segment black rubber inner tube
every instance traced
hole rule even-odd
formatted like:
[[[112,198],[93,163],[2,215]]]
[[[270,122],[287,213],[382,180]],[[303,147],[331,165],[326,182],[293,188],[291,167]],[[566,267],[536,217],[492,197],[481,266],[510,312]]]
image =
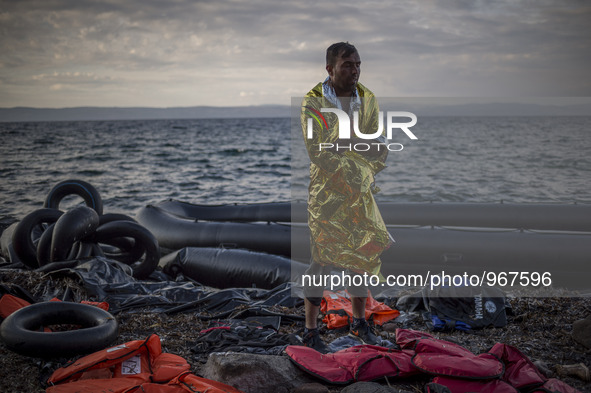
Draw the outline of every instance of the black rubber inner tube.
[[[8,348],[15,352],[29,356],[47,358],[58,358],[93,352],[107,347],[118,337],[118,323],[111,313],[94,306],[69,302],[43,302],[31,305],[18,310],[7,317],[0,327],[0,336]],[[43,326],[60,325],[69,325],[69,324],[81,326],[75,330],[46,332],[41,331]]]
[[[93,209],[84,206],[80,206],[70,210],[61,216],[57,221],[53,230],[51,246],[50,261],[53,262],[67,260],[70,251],[75,243],[85,238],[94,233],[99,224],[99,216]],[[78,251],[72,256],[75,258]]]
[[[89,242],[81,241],[83,242],[79,242],[79,247],[78,252],[76,255],[75,259],[78,260],[84,259],[93,256],[94,244]]]
[[[126,237],[120,237],[118,238],[105,239],[101,245],[102,250],[105,257],[116,260],[123,263],[130,264],[140,259],[145,251],[145,247],[141,244],[135,241],[135,239]]]
[[[43,266],[51,262],[50,256],[51,254],[51,245],[55,223],[49,225],[42,234],[38,241],[37,246],[37,260],[39,266]]]
[[[136,242],[135,239],[127,237],[121,237],[117,238],[110,238],[105,240],[101,247],[103,255],[111,259],[114,259],[123,263],[129,264],[134,262],[141,258],[145,251],[144,247]],[[107,213],[99,216],[99,226],[116,221],[127,221],[137,223],[136,220],[124,214],[114,213]],[[96,256],[99,254],[93,254]]]
[[[79,260],[66,260],[68,261],[52,262],[48,263],[36,269],[34,271],[46,273],[55,271],[57,270],[76,267],[80,262]]]
[[[135,219],[127,215],[118,213],[105,213],[105,214],[99,216],[99,226],[105,224],[109,222],[118,221],[124,221],[137,222]]]
[[[143,246],[137,243],[133,238],[124,237],[106,239],[102,248],[104,256],[128,264],[136,261],[142,256],[145,251]],[[136,220],[126,215],[117,213],[107,213],[99,217],[99,226],[108,223],[116,221],[127,221],[137,223]]]
[[[33,240],[32,234],[36,227],[45,224],[50,224],[54,223],[62,216],[63,212],[52,208],[42,208],[34,211],[26,216],[19,222],[14,231],[12,239],[13,247],[16,254],[22,263],[31,268],[35,268],[39,267],[37,259],[37,250]]]
[[[70,179],[72,180],[66,180],[56,184],[48,194],[44,203],[44,207],[59,209],[59,205],[63,198],[69,195],[77,195],[83,198],[87,206],[95,210],[99,216],[103,214],[103,204],[101,196],[94,186],[82,180]]]
[[[112,239],[123,238],[133,238],[136,246],[143,248],[144,252],[139,255],[144,254],[143,259],[131,264],[133,272],[133,277],[138,278],[147,278],[154,270],[158,264],[160,256],[159,248],[157,240],[151,232],[142,226],[134,222],[126,221],[113,221],[100,226],[96,231],[94,240],[98,243],[110,244]]]

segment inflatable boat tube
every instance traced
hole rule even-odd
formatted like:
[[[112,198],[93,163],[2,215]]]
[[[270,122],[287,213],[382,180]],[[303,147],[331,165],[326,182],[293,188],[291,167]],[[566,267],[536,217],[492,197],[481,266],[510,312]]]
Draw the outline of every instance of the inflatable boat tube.
[[[81,206],[72,209],[61,216],[57,221],[53,230],[51,245],[50,261],[53,262],[67,260],[69,252],[74,244],[94,233],[99,225],[99,217],[95,210],[85,206]]]
[[[92,352],[108,347],[118,336],[118,325],[116,319],[108,312],[94,306],[77,303],[65,302],[44,302],[34,304],[23,308],[11,314],[5,319],[0,327],[0,336],[8,348],[15,352],[29,356],[47,358],[69,357],[74,355]],[[37,331],[43,326],[66,324],[80,325],[82,327],[76,330],[47,332]]]
[[[435,204],[380,204],[380,210],[396,243],[382,254],[382,273],[386,275],[406,273],[427,274],[436,271],[481,273],[488,271],[552,272],[552,282],[582,289],[589,286],[588,279],[591,267],[591,205]],[[190,210],[190,204],[167,201],[160,204],[139,209],[137,220],[154,233],[164,248],[179,249],[186,247],[216,247],[231,244],[239,248],[285,256],[307,264],[310,258],[309,230],[305,222],[219,222],[202,221],[202,217],[182,216],[183,212],[203,212],[207,207],[201,206],[195,210]],[[306,205],[294,205],[293,218],[303,218]],[[209,218],[222,207],[216,206],[208,214]],[[225,211],[221,217],[226,217],[231,214]],[[271,215],[265,215],[264,219],[272,219]],[[278,204],[273,204],[273,210],[278,209]],[[235,209],[231,204],[225,209]],[[252,219],[262,219],[261,214]],[[283,210],[290,205],[283,204]],[[259,211],[264,205],[257,205]],[[278,215],[274,218],[286,218]]]
[[[499,203],[378,203],[379,208],[385,224],[392,225],[443,226],[493,228],[509,228],[534,230],[575,231],[591,232],[591,204],[521,204]]]
[[[292,269],[295,274],[300,275],[304,273],[307,265],[280,256],[240,249],[208,248],[198,248],[188,247],[162,258],[160,263],[164,272],[174,277],[180,273],[204,285],[216,288],[248,288],[252,287],[268,289],[272,289],[281,284],[292,281]]]
[[[234,204],[230,205],[201,205],[188,203],[172,199],[158,203],[157,206],[171,214],[182,217],[193,217],[198,220],[213,221],[255,222],[259,221],[266,222],[272,221],[287,222],[291,222],[291,205],[288,203]]]
[[[390,232],[397,242],[381,255],[383,274],[434,274],[443,270],[448,273],[463,273],[483,275],[487,272],[550,272],[552,276],[552,283],[574,289],[590,288],[589,277],[591,273],[591,233],[559,232],[461,228],[421,227],[414,228],[388,227]]]
[[[521,204],[499,203],[403,203],[378,202],[379,209],[385,222],[390,225],[445,226],[496,228],[510,228],[540,230],[571,231],[591,231],[591,205],[583,204]],[[197,205],[174,200],[167,200],[154,205],[178,217],[190,217],[196,220],[211,221],[258,222],[307,222],[307,207],[305,203],[278,203],[243,205]]]
[[[535,204],[487,203],[406,203],[377,202],[383,219],[387,225],[411,226],[440,226],[523,229],[535,230],[574,231],[591,232],[591,204]],[[302,220],[296,222],[307,222],[306,209],[305,204],[295,204],[292,211],[293,215]]]
[[[70,179],[72,180],[66,180],[56,184],[48,194],[44,203],[44,207],[49,208],[59,209],[59,205],[63,198],[69,195],[77,195],[83,198],[87,206],[95,210],[98,215],[103,215],[103,204],[101,196],[94,186],[82,180]]]
[[[157,239],[161,247],[176,250],[186,247],[208,247],[229,246],[233,248],[244,248],[254,251],[261,251],[278,255],[289,256],[291,252],[291,230],[289,225],[265,223],[219,222],[198,222],[194,217],[180,216],[157,206],[150,205],[140,209],[136,217],[138,222],[152,232]]]
[[[38,265],[36,247],[34,243],[33,236],[34,231],[44,224],[51,224],[56,222],[64,213],[54,208],[43,208],[32,212],[23,218],[17,225],[13,233],[12,242],[14,250],[18,258],[22,263],[31,268],[39,267]],[[37,241],[39,237],[34,239]]]
[[[159,247],[158,242],[154,236],[149,230],[134,222],[126,221],[115,221],[104,224],[98,227],[95,233],[94,240],[98,243],[109,244],[110,239],[126,237],[133,238],[136,245],[142,247],[143,260],[138,260],[134,263],[130,265],[133,271],[133,277],[138,278],[146,278],[152,273],[157,266],[159,261]]]

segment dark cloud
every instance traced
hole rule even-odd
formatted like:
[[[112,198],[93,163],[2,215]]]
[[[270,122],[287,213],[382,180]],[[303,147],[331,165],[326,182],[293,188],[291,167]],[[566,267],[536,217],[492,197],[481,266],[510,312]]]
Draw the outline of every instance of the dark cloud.
[[[330,43],[343,40],[353,42],[359,49],[364,63],[362,81],[383,95],[523,95],[590,96],[591,33],[588,22],[591,18],[591,7],[577,1],[415,1],[319,2],[315,1],[281,2],[268,0],[238,1],[38,1],[1,1],[0,22],[0,72],[1,106],[43,106],[50,101],[59,105],[109,105],[130,106],[144,105],[165,106],[206,104],[205,94],[212,104],[288,103],[290,95],[305,91],[324,76],[324,50]],[[77,91],[75,103],[67,92]]]

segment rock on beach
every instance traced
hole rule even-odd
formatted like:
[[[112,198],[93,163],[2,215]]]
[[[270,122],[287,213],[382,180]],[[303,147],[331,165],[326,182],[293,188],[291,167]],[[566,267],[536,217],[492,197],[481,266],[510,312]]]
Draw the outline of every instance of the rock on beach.
[[[304,384],[316,382],[309,375],[300,370],[286,357],[282,356],[235,353],[211,353],[202,371],[205,378],[212,379],[235,387],[245,393],[258,393],[262,392],[289,393]]]

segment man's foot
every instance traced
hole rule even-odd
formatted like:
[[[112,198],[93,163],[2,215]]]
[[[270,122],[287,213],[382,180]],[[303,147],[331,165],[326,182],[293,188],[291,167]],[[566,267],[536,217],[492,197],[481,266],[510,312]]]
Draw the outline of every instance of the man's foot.
[[[323,342],[319,334],[318,329],[309,329],[311,330],[305,329],[303,337],[303,345],[310,348],[314,349],[319,352],[323,354],[329,353],[330,351],[329,347]]]
[[[369,325],[365,319],[360,322],[353,322],[350,328],[349,336],[353,337],[359,340],[364,344],[373,345],[378,345],[381,341],[374,333]]]

